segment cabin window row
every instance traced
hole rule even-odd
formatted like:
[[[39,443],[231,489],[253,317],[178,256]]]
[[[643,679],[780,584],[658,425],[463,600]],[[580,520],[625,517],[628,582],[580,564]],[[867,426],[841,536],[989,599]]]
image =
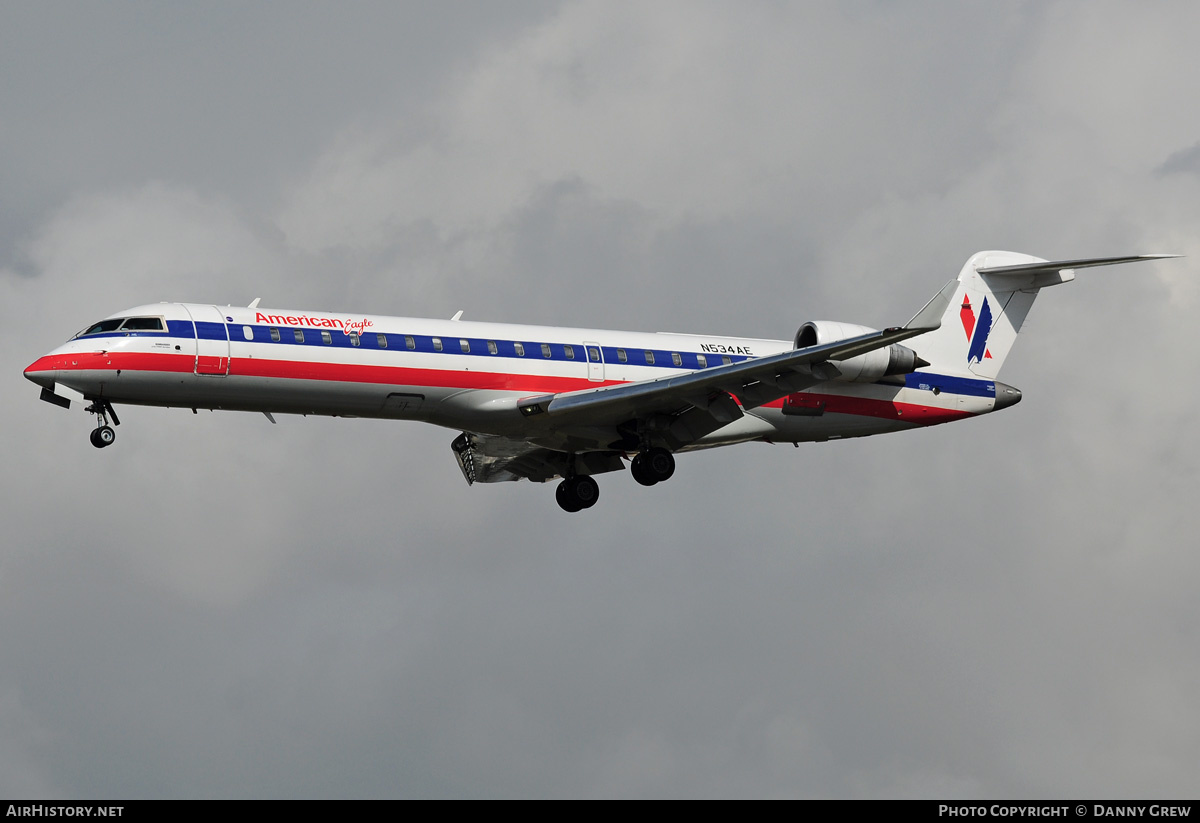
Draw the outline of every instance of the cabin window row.
[[[601,363],[600,348],[593,346],[585,346],[586,358],[592,362]],[[564,359],[576,360],[575,346],[571,344],[562,344]],[[642,359],[646,365],[656,365],[655,352],[651,350],[642,350]],[[625,348],[616,348],[617,363],[625,364],[630,362],[629,354]],[[411,335],[403,335],[405,348],[414,352],[417,348],[416,338]],[[382,350],[388,347],[387,334],[377,333],[375,337],[376,346]],[[459,338],[459,350],[466,355],[472,352],[471,340]],[[539,346],[542,357],[548,359],[553,357],[552,345],[543,342]],[[486,340],[486,348],[490,355],[499,355],[499,346],[496,340]],[[348,333],[351,346],[361,347],[361,334],[355,330]],[[440,337],[431,337],[431,344],[434,352],[442,352],[446,349]],[[514,341],[512,345],[517,357],[526,357],[526,349],[523,343]],[[269,332],[271,341],[280,343],[282,336],[280,328],[270,327]],[[683,366],[682,354],[671,351],[671,361],[675,367]],[[695,354],[698,368],[708,368],[707,357],[703,354]],[[305,343],[305,331],[296,328],[293,332],[296,343]],[[321,330],[321,343],[328,345],[333,344],[330,331]],[[253,340],[253,327],[243,326],[244,334],[247,340]],[[729,365],[732,361],[729,356],[721,356],[721,365]],[[90,329],[87,333],[96,333]]]
[[[93,325],[76,336],[81,336],[117,332],[152,331],[166,331],[166,325],[161,317],[109,318]],[[602,356],[598,347],[586,346],[586,359],[599,364]],[[568,344],[562,344],[563,356],[570,361],[576,359],[575,346]],[[347,334],[351,346],[361,347],[361,334],[355,330]],[[269,326],[269,335],[272,342],[282,342],[281,328]],[[382,350],[388,347],[387,334],[377,333],[375,337],[376,346]],[[494,340],[486,340],[486,348],[490,355],[499,355],[499,344]],[[625,348],[616,348],[617,362],[624,364],[629,362],[629,356]],[[415,351],[417,347],[414,335],[404,335],[405,349]],[[646,365],[655,365],[655,353],[650,350],[643,350],[643,360]],[[333,339],[330,330],[320,330],[321,342],[325,345],[332,345]],[[553,357],[551,344],[541,343],[540,350],[543,358],[549,359]],[[304,329],[293,329],[293,337],[296,343],[304,343],[306,339]],[[514,353],[519,357],[526,357],[525,345],[520,342],[513,342]],[[254,341],[254,326],[243,325],[243,335],[247,341]],[[459,338],[460,352],[467,354],[471,353],[471,341]],[[680,353],[672,352],[671,357],[673,366],[681,367],[684,362]],[[708,365],[705,354],[695,354],[697,365],[705,369]],[[444,350],[441,338],[433,337],[432,342],[434,351],[440,352]],[[722,356],[722,365],[731,363],[731,357]]]

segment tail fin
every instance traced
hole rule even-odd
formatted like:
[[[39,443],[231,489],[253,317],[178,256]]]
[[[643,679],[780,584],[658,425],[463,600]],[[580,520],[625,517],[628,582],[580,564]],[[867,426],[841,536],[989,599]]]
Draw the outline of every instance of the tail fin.
[[[991,379],[996,377],[1015,340],[1040,289],[1074,280],[1075,269],[1173,257],[1178,255],[1147,255],[1059,261],[1050,261],[1024,254],[1001,251],[984,251],[974,254],[942,292],[947,295],[952,288],[953,294],[938,329],[916,338],[908,345],[936,368]]]

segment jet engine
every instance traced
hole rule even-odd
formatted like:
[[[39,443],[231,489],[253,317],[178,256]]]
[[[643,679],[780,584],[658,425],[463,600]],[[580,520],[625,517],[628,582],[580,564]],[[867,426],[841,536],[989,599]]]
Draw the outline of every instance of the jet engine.
[[[888,376],[907,374],[930,364],[918,356],[911,348],[898,344],[893,344],[886,348],[877,349],[849,359],[828,361],[836,370],[836,374],[820,374],[824,364],[815,365],[812,370],[823,378],[849,382],[874,382]],[[861,325],[832,321],[810,321],[801,326],[796,335],[794,344],[797,349],[830,343],[878,331]]]

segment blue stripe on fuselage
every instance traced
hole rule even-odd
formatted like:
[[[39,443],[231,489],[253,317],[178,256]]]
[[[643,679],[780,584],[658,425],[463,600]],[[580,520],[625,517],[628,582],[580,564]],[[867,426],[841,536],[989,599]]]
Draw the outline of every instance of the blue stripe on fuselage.
[[[199,321],[194,326],[190,320],[168,320],[168,332],[117,332],[85,336],[77,339],[137,336],[191,339],[226,340],[266,344],[319,347],[354,348],[351,338],[340,330],[325,330],[317,328],[223,323]],[[497,346],[497,354],[489,354],[487,338],[441,337],[442,349],[439,353],[434,347],[434,335],[407,335],[414,340],[415,349],[406,348],[406,335],[400,333],[385,333],[386,346],[380,346],[376,333],[368,332],[360,337],[361,349],[403,352],[413,351],[429,354],[462,355],[529,360],[546,360],[587,364],[587,347],[581,343],[549,343],[550,357],[542,355],[542,341],[520,341],[526,354],[518,355],[513,340],[492,340]],[[970,396],[992,397],[996,394],[994,381],[916,371],[905,376],[905,386],[912,389],[945,392]],[[698,352],[653,349],[654,368],[676,368],[682,370],[699,369]],[[605,366],[645,366],[645,348],[623,347],[628,361],[621,363],[617,353],[618,347],[603,345],[602,349]],[[754,359],[747,356],[704,353],[706,367],[721,366],[724,356],[734,363]],[[245,341],[243,326],[252,328],[253,341]],[[273,341],[269,333],[273,327],[280,331],[280,340]],[[470,353],[461,352],[461,339],[468,340]],[[673,362],[671,354],[680,354],[682,362],[678,367]],[[329,331],[330,343],[323,343],[322,331]],[[294,332],[298,330],[303,333],[303,342],[296,341]],[[574,356],[568,359],[565,348],[569,344]]]
[[[93,339],[136,336],[246,342],[280,345],[345,348],[436,354],[574,362],[585,366],[588,362],[588,347],[581,342],[559,343],[472,338],[394,333],[367,332],[359,337],[360,346],[354,346],[351,336],[338,329],[225,323],[201,321],[168,320],[168,331],[114,332],[82,336],[76,339]],[[600,346],[603,364],[614,366],[647,366],[691,370],[701,369],[699,358],[705,357],[705,367],[723,365],[726,357],[731,364],[754,358],[748,356],[610,346]],[[270,329],[278,329],[280,340],[272,340]],[[496,343],[497,351],[493,355],[488,348],[488,342]],[[516,350],[516,342],[522,343],[524,354],[520,356]],[[244,328],[251,328],[252,340],[246,340]],[[467,340],[469,351],[462,351],[461,340]],[[682,363],[675,365],[672,354],[679,355]],[[653,357],[653,365],[646,362],[647,350]],[[627,360],[621,361],[617,349],[625,352]],[[549,346],[549,357],[542,353],[542,345]],[[387,345],[379,345],[379,334],[383,334]],[[406,337],[413,339],[414,347],[408,349]],[[297,341],[295,337],[295,331],[301,331],[303,340]],[[440,339],[442,349],[435,348],[434,339]],[[323,333],[330,337],[326,343]],[[569,345],[571,356],[566,353]]]
[[[915,372],[905,375],[905,387],[913,389],[931,391],[936,389],[941,392],[970,396],[985,397],[995,397],[995,381],[973,378],[969,378],[925,372]]]

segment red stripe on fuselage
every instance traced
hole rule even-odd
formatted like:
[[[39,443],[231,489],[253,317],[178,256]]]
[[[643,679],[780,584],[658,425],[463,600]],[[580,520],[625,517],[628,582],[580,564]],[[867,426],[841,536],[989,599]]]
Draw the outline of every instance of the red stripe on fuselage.
[[[586,376],[576,377],[499,373],[483,371],[432,369],[260,358],[231,358],[228,375],[389,385],[554,393],[619,384],[624,381],[591,381]],[[57,370],[68,371],[113,370],[176,373],[194,372],[196,359],[194,355],[157,353],[107,352],[59,355],[39,359],[27,371]]]
[[[73,353],[43,356],[28,367],[25,372],[54,371],[83,371],[112,369],[166,372],[178,373],[194,371],[195,355],[118,352],[77,352]]]
[[[463,370],[449,370],[304,361],[251,359],[236,358],[231,362],[230,375],[335,381],[394,385],[529,392],[562,392],[585,388],[620,384],[624,381],[589,381],[586,376],[576,377],[518,374]]]
[[[805,397],[809,404],[820,402],[824,403],[824,412],[828,414],[842,414],[900,420],[920,425],[933,425],[972,416],[971,412],[940,407],[878,399],[806,392]],[[786,398],[782,398],[764,405],[770,408],[782,408]]]
[[[624,381],[593,382],[585,378],[459,370],[447,370],[354,364],[250,358],[232,358],[229,375],[390,385],[555,393],[620,384]],[[192,373],[195,368],[195,356],[190,354],[119,352],[87,352],[40,357],[25,372],[64,371],[121,370],[170,373]],[[922,425],[932,425],[971,416],[970,411],[868,398],[805,392],[809,402],[823,401],[825,413],[895,419]],[[781,409],[785,401],[781,399],[765,404],[766,408]]]

